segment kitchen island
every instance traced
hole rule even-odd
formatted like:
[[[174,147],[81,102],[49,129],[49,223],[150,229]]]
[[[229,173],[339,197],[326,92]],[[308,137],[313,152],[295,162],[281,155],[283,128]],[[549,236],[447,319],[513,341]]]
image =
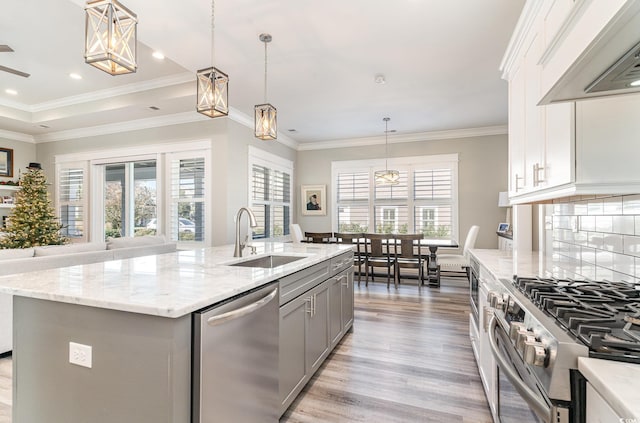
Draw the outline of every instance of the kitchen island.
[[[28,422],[167,422],[184,423],[192,420],[192,313],[275,281],[292,280],[293,275],[307,275],[310,269],[327,268],[327,279],[331,268],[343,271],[352,255],[348,246],[307,244],[256,243],[257,256],[270,255],[300,256],[300,260],[272,268],[229,266],[256,257],[232,258],[232,246],[180,252],[13,275],[0,278],[0,292],[14,294],[14,372],[13,421]],[[85,350],[70,352],[70,342],[92,347],[88,364]],[[70,364],[71,359],[91,366]]]

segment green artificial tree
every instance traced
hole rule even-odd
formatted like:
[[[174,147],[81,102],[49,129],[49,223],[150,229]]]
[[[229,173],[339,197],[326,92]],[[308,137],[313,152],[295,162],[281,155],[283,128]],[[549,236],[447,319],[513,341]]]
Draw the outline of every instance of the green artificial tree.
[[[54,210],[48,195],[46,179],[44,173],[39,164],[31,163],[27,171],[20,180],[19,184],[20,188],[16,194],[15,201],[15,206],[10,215],[8,224],[0,238],[0,248],[27,248],[37,246],[66,244],[69,240],[60,233],[62,226],[54,215]]]

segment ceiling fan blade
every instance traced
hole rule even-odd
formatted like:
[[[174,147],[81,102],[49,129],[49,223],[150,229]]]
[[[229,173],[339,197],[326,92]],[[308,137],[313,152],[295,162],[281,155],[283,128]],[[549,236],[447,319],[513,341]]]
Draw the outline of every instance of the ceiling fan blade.
[[[17,70],[7,67],[0,65],[0,71],[8,72],[9,73],[19,76],[27,78],[30,77],[30,74]]]
[[[10,47],[7,45],[0,45],[0,52],[14,52],[14,50]]]

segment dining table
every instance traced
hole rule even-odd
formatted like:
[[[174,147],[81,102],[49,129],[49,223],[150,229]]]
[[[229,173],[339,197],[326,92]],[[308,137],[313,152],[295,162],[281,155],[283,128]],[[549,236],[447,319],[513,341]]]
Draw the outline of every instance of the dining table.
[[[450,248],[459,248],[458,242],[454,239],[440,238],[426,238],[419,240],[421,247],[423,246],[428,247],[429,250],[427,270],[425,278],[427,280],[428,286],[436,287],[440,287],[440,268],[437,262],[437,251],[439,247]]]

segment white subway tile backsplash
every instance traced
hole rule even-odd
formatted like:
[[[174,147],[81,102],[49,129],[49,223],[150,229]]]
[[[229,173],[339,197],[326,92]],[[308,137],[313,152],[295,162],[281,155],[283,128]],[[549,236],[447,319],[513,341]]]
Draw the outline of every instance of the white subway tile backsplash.
[[[598,249],[602,249],[603,247],[603,242],[604,234],[595,232],[589,232],[587,236],[588,236],[587,246],[590,247]]]
[[[606,279],[607,280],[613,280],[613,270],[604,267],[596,266],[596,272],[595,279],[598,280],[602,280]]]
[[[579,229],[582,231],[595,231],[596,226],[595,221],[595,216],[580,216],[579,221],[580,219]]]
[[[586,247],[581,247],[581,260],[583,265],[586,264],[596,265],[596,250],[592,248]]]
[[[552,251],[547,252],[548,256],[553,257],[559,268],[553,272],[575,272],[577,276],[591,279],[624,280],[630,282],[640,281],[640,194],[621,196],[601,195],[577,196],[544,207],[546,216],[553,215],[553,231],[549,230],[545,233],[553,238]]]
[[[623,214],[628,215],[636,215],[640,214],[640,195],[635,195],[623,196]]]
[[[618,234],[631,235],[635,235],[635,220],[639,217],[631,216],[612,216],[613,230],[612,232]]]
[[[613,270],[617,272],[632,276],[635,276],[635,258],[632,256],[621,254],[613,254]]]
[[[600,267],[605,267],[611,269],[612,269],[613,265],[613,261],[614,253],[606,251],[600,250],[596,250],[596,265]]]
[[[623,236],[618,234],[603,234],[602,242],[603,240],[602,249],[618,253],[624,253],[623,240]]]
[[[623,247],[623,252],[628,255],[633,255],[640,258],[640,237],[634,236],[624,236],[623,239],[624,249]]]
[[[613,217],[611,216],[606,216],[602,215],[604,216],[596,216],[595,221],[595,225],[596,229],[594,229],[598,232],[605,232],[609,233],[613,232]]]
[[[603,200],[599,200],[595,199],[594,200],[590,200],[588,203],[588,214],[591,215],[602,215],[604,209]]]
[[[623,204],[622,197],[610,197],[603,200],[603,214],[607,215],[611,215],[622,214],[623,210]]]

